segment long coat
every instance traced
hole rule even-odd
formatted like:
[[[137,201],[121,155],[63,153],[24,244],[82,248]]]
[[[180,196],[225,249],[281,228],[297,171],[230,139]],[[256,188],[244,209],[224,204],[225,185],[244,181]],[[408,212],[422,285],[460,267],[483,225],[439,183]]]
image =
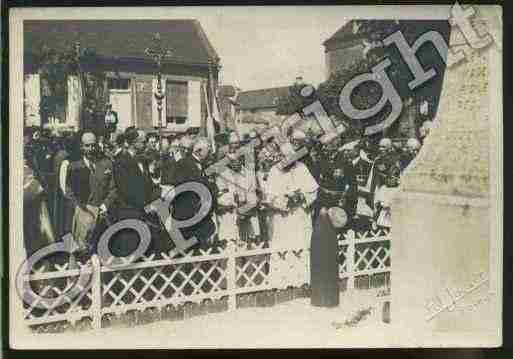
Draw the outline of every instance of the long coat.
[[[59,150],[55,155],[53,159],[54,163],[55,183],[53,191],[53,202],[52,204],[53,208],[52,212],[53,216],[53,224],[55,231],[55,233],[59,238],[71,231],[74,212],[74,206],[71,200],[67,196],[66,178],[68,178],[70,160],[68,152],[64,150]]]
[[[160,194],[159,189],[152,181],[149,173],[148,164],[145,158],[134,156],[128,153],[121,153],[114,164],[114,181],[116,186],[118,199],[120,207],[125,208],[129,207],[140,211],[144,211],[144,207],[148,205],[154,200],[158,198]]]
[[[151,178],[147,159],[144,155],[140,156],[134,156],[127,152],[123,152],[118,155],[114,164],[114,182],[116,187],[117,201],[115,217],[119,220],[128,219],[137,219],[146,221],[150,228],[152,239],[150,246],[147,251],[155,253],[166,252],[170,249],[170,241],[161,225],[161,223],[156,214],[147,214],[144,208],[149,205],[154,201],[160,198],[161,190],[160,186],[154,184]],[[131,233],[118,233],[115,237],[112,247],[114,254],[121,256],[125,256],[133,252],[137,247],[139,240],[138,236]]]
[[[216,229],[214,221],[212,217],[212,212],[216,205],[216,195],[217,191],[214,184],[211,183],[205,175],[203,166],[191,155],[187,155],[177,162],[174,173],[170,181],[172,185],[176,186],[182,183],[189,182],[198,182],[206,186],[210,190],[213,200],[210,212],[199,222],[191,227],[182,229],[182,233],[185,239],[188,239],[195,235],[200,244],[205,244],[215,233]],[[199,210],[201,206],[201,200],[194,192],[184,192],[176,197],[172,203],[173,209],[173,217],[178,220],[184,220],[193,217]]]

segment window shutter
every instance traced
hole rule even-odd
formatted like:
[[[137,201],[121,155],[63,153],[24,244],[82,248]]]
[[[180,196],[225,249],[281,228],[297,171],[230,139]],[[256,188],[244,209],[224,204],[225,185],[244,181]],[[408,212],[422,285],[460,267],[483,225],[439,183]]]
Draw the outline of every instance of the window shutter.
[[[40,79],[39,74],[30,74],[25,76],[24,80],[25,104],[25,122],[27,126],[41,126],[40,109],[40,102],[41,96]]]
[[[187,111],[188,125],[191,127],[201,127],[201,82],[196,80],[188,81],[188,113]]]
[[[81,93],[79,80],[77,76],[68,76],[67,85],[67,97],[66,120],[66,125],[73,126],[77,129],[79,128],[80,111],[81,101]]]
[[[166,100],[167,112],[167,116],[171,118],[187,118],[188,114],[188,82],[182,82],[168,81],[166,84],[166,90],[167,96]]]
[[[155,98],[154,94],[156,93],[157,89],[157,80],[153,78],[152,85],[152,123],[154,127],[158,127],[159,121],[157,106],[157,101]],[[165,97],[162,104],[162,126],[165,127],[166,123],[166,108]],[[165,83],[165,79],[162,79],[162,89],[165,96],[166,87]]]

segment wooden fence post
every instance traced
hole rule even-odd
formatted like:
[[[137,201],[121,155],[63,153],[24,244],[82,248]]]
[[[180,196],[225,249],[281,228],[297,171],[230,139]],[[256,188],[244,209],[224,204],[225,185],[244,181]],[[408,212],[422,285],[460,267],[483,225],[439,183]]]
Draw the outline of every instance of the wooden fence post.
[[[237,297],[236,286],[236,247],[234,243],[229,242],[227,246],[227,253],[228,257],[227,262],[227,271],[226,276],[227,280],[228,304],[228,310],[236,310],[236,301]]]
[[[92,303],[91,307],[92,317],[92,323],[93,329],[101,329],[102,307],[102,299],[101,276],[101,268],[100,261],[97,255],[93,255],[91,258],[92,268]]]
[[[354,289],[355,281],[355,267],[354,269],[355,261],[355,233],[352,229],[347,232],[347,240],[348,244],[346,254],[346,268],[348,276],[347,277],[347,290],[351,290]]]

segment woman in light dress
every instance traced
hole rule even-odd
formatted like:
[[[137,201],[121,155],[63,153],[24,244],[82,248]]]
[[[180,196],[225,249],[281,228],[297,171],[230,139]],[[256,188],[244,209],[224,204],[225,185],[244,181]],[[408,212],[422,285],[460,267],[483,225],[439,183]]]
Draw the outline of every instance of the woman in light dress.
[[[390,229],[392,225],[391,212],[391,208],[393,200],[397,193],[399,189],[399,182],[400,174],[398,169],[390,172],[385,178],[385,184],[376,191],[374,199],[374,205],[376,210],[375,217],[376,218],[374,228],[378,227]]]
[[[309,282],[309,252],[312,229],[311,217],[308,209],[315,199],[318,186],[307,168],[303,163],[297,161],[283,171],[279,163],[274,164],[268,174],[266,181],[260,181],[260,186],[266,201],[272,212],[271,218],[272,224],[271,247],[273,251],[271,262],[271,283],[274,288],[282,289],[292,286],[298,287]]]

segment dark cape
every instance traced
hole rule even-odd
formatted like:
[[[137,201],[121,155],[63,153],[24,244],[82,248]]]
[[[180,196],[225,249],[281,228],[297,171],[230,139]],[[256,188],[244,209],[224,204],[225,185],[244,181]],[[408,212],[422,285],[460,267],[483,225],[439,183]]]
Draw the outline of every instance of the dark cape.
[[[60,175],[61,167],[65,160],[69,160],[69,155],[67,151],[60,149],[54,157],[55,186],[53,196],[53,224],[57,238],[59,238],[71,232],[75,207],[73,203],[69,198],[67,198],[60,185]]]
[[[321,210],[313,229],[311,244],[310,260],[311,274],[311,302],[312,306],[329,307],[339,306],[339,275],[338,252],[338,245],[337,234],[325,210]]]

